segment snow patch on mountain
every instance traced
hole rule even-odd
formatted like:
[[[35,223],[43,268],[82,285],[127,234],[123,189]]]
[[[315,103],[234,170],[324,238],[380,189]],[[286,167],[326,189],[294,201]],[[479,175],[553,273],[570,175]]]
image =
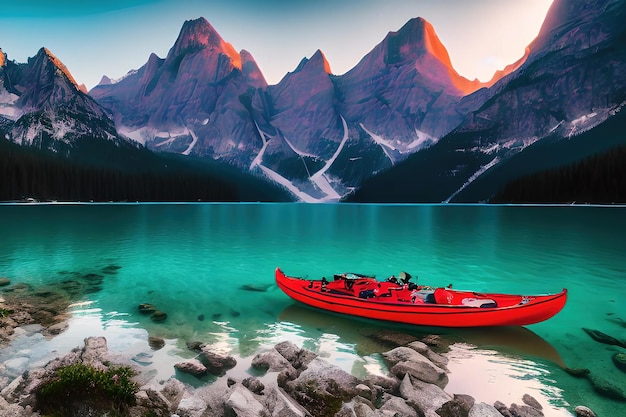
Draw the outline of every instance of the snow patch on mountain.
[[[313,154],[309,153],[307,153],[296,148],[287,138],[288,137],[284,137],[285,141],[292,150],[294,152],[301,157],[309,157],[316,158],[317,156]]]
[[[490,154],[495,154],[501,151],[512,150],[516,152],[522,151],[536,142],[541,139],[538,137],[530,137],[526,138],[512,138],[502,142],[491,143],[481,146],[470,148],[469,151],[478,152],[489,155]]]
[[[270,139],[265,139],[270,136],[268,135],[262,131],[256,122],[254,122],[257,130],[262,140],[263,144],[261,149],[257,155],[253,160],[250,166],[249,170],[251,170],[255,167],[257,166],[261,166],[261,165],[263,161],[263,156],[266,150],[269,140]]]
[[[308,194],[302,191],[298,188],[290,181],[276,172],[260,164],[256,166],[258,166],[266,176],[289,190],[300,201],[309,203],[320,202],[320,200],[314,198]]]
[[[116,84],[131,76],[132,76],[138,73],[138,70],[134,69],[131,70],[126,73],[126,74],[121,77],[117,79],[110,79],[111,84]]]
[[[11,93],[4,89],[0,89],[0,115],[4,116],[12,120],[17,120],[21,114],[19,110],[15,105],[15,103],[19,97],[15,94]]]
[[[496,157],[487,164],[483,166],[477,171],[457,190],[449,197],[441,203],[447,204],[457,195],[471,183],[483,174],[489,169],[494,166],[500,161],[499,157]]]
[[[415,128],[415,131],[417,138],[406,146],[406,149],[412,152],[419,150],[419,149],[433,144],[437,142],[437,138],[430,135]]]
[[[188,131],[192,138],[192,141],[186,150],[181,153],[184,155],[189,155],[197,143],[198,142],[198,138],[196,134],[191,129],[187,128]]]
[[[326,194],[326,197],[321,200],[325,201],[335,201],[339,200],[341,196],[337,192],[332,186],[326,174],[326,172],[333,164],[341,152],[349,137],[349,131],[344,117],[340,115],[342,121],[344,132],[342,140],[332,157],[328,160],[322,169],[313,174],[310,178],[320,190]]]
[[[21,141],[21,145],[27,145],[32,146],[33,143],[36,137],[40,136],[43,130],[43,126],[39,123],[34,123],[27,127],[29,128],[22,134]]]
[[[412,142],[405,144],[397,140],[395,145],[393,141],[384,138],[367,129],[363,123],[359,123],[359,125],[372,139],[375,143],[379,145],[385,154],[389,159],[393,165],[396,161],[388,151],[395,151],[401,154],[413,153],[421,149],[434,144],[439,140],[437,138],[419,130],[415,129],[416,138]]]
[[[375,143],[379,145],[387,157],[391,162],[392,165],[394,165],[394,160],[388,151],[389,150],[395,150],[395,147],[388,141],[377,135],[371,131],[366,128],[363,123],[359,123],[360,127],[372,138]]]
[[[53,138],[57,140],[63,140],[68,133],[72,133],[75,127],[72,121],[73,120],[56,119],[52,119],[52,124]]]
[[[182,136],[189,136],[191,131],[186,127],[170,127],[168,131],[162,131],[146,126],[135,129],[127,126],[117,126],[118,133],[144,146],[149,142],[156,140],[162,140],[154,146],[161,146],[171,142]]]
[[[569,130],[566,135],[567,139],[583,133],[599,125],[615,114],[625,103],[621,103],[619,106],[610,108],[596,109],[589,113],[583,115],[565,124]]]

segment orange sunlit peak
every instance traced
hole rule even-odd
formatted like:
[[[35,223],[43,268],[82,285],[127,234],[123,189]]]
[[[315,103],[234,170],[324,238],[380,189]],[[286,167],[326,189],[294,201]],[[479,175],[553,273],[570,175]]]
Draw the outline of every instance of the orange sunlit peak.
[[[77,90],[81,90],[78,84],[73,77],[67,68],[51,51],[44,47],[43,50],[50,60],[65,76],[74,86]]]
[[[324,63],[324,72],[326,72],[326,74],[332,74],[332,72],[330,69],[330,64],[326,58],[326,55],[323,54],[325,53],[318,49],[317,52],[322,56],[322,60]]]
[[[231,44],[221,39],[221,43],[220,45],[223,53],[229,57],[234,67],[239,68],[237,69],[242,70],[242,61],[241,56],[235,49]]]
[[[1,48],[0,49],[0,67],[6,66],[5,65],[5,56]]]
[[[422,19],[424,26],[424,40],[426,49],[447,67],[451,69],[453,68],[448,52],[444,45],[442,44],[437,35],[433,26],[429,22],[424,19]]]

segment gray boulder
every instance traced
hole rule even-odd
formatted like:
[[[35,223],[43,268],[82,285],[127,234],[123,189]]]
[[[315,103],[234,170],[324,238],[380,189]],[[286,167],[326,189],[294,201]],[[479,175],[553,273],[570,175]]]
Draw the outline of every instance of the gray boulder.
[[[478,402],[473,405],[469,412],[468,417],[500,417],[504,416],[493,406],[483,402]]]
[[[265,387],[264,385],[258,378],[254,377],[248,377],[243,380],[242,383],[243,386],[253,393],[261,396]]]
[[[176,409],[182,398],[184,394],[185,390],[185,386],[182,382],[175,378],[169,378],[165,383],[161,389],[161,393],[167,400],[171,405],[172,409]]]
[[[522,401],[527,405],[533,408],[538,410],[542,410],[542,406],[535,398],[528,394],[524,394],[522,398]]]
[[[311,416],[309,412],[292,398],[286,394],[286,392],[278,386],[277,379],[277,372],[267,374],[263,377],[264,387],[264,395],[259,399],[269,411],[273,417],[306,417]]]
[[[515,417],[543,417],[544,415],[542,411],[526,405],[520,405],[513,403],[509,408],[511,415]]]
[[[494,408],[504,417],[513,417],[507,406],[503,403],[497,400],[494,404]]]
[[[289,361],[274,348],[269,351],[260,353],[258,353],[253,359],[251,365],[255,368],[261,370],[272,372],[278,372],[282,371],[286,369],[292,370],[295,375],[296,370]]]
[[[138,392],[135,396],[136,403],[132,408],[129,414],[132,415],[146,415],[148,414],[158,416],[169,416],[171,407],[169,401],[159,392],[152,389],[147,389]]]
[[[296,345],[290,342],[286,341],[278,344],[274,347],[278,353],[282,356],[297,370],[301,368],[305,367],[314,359],[319,356],[313,352],[303,349],[298,348]]]
[[[447,370],[447,365],[449,361],[447,357],[435,352],[427,345],[423,342],[419,341],[416,341],[406,345],[410,348],[416,351],[426,357],[436,365],[445,370]]]
[[[108,349],[107,342],[105,337],[89,337],[84,339],[84,346],[80,355],[80,358],[83,363],[98,368],[103,368],[104,366],[101,362],[108,360]]]
[[[453,399],[445,403],[438,409],[436,411],[437,414],[442,417],[468,417],[469,413],[475,402],[474,398],[470,396],[466,395],[460,395],[454,394]]]
[[[176,414],[180,417],[206,417],[205,411],[207,410],[207,404],[200,398],[196,396],[192,395],[185,395],[181,400],[176,410]]]
[[[359,396],[356,396],[349,402],[342,404],[341,409],[333,417],[379,417],[383,414],[375,409],[371,402],[364,398]]]
[[[444,404],[453,398],[437,385],[426,383],[418,379],[413,378],[408,374],[406,374],[401,382],[399,391],[402,398],[406,400],[408,404],[424,413],[429,410],[434,411],[438,409]]]
[[[176,363],[174,366],[175,369],[181,372],[200,378],[208,374],[208,370],[206,366],[196,359],[192,359],[187,361]]]
[[[388,413],[384,415],[408,417],[419,417],[417,410],[406,403],[408,402],[399,397],[388,395],[385,402],[379,409],[384,413]]]
[[[383,357],[393,365],[390,370],[391,373],[401,379],[407,374],[411,375],[412,377],[443,388],[447,385],[448,379],[446,371],[437,366],[427,358],[413,349],[406,347],[399,347],[390,351],[383,353]]]
[[[279,380],[279,385],[293,398],[313,415],[333,415],[341,409],[341,404],[345,401],[350,401],[357,393],[356,386],[361,382],[356,378],[338,367],[316,357],[294,380]]]
[[[233,356],[227,355],[222,354],[210,351],[206,347],[202,349],[202,353],[197,357],[206,367],[211,374],[216,375],[224,375],[226,370],[230,369],[236,366],[237,362]]]
[[[225,402],[225,411],[227,416],[248,417],[270,416],[269,412],[255,397],[250,391],[240,384],[236,384],[228,396]]]

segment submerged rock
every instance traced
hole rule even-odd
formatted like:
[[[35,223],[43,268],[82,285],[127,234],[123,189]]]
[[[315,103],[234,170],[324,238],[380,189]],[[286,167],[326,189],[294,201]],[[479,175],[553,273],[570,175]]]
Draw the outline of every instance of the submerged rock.
[[[156,350],[160,349],[165,346],[165,341],[163,338],[150,336],[148,339],[148,343],[151,348]]]
[[[150,317],[152,321],[157,322],[162,322],[166,320],[167,318],[167,313],[164,312],[159,310],[157,310],[153,312]]]
[[[608,380],[601,377],[590,375],[588,379],[590,380],[595,391],[599,394],[605,397],[621,401],[626,401],[626,393],[621,387],[617,386],[612,382]]]
[[[612,357],[612,359],[614,363],[617,368],[624,372],[626,372],[626,353],[620,352],[619,353],[615,353]]]
[[[245,291],[256,292],[267,292],[268,290],[272,285],[273,284],[265,285],[245,284],[239,288]]]
[[[575,411],[576,417],[596,417],[596,415],[592,410],[585,406],[576,406]]]
[[[584,328],[582,329],[593,339],[598,342],[610,345],[614,345],[626,348],[626,342],[617,339],[600,331],[592,329]]]
[[[158,310],[157,307],[152,304],[148,303],[140,303],[138,307],[139,312],[143,314],[149,314],[153,313]]]
[[[524,394],[522,398],[522,401],[527,405],[538,410],[542,410],[542,406],[535,398],[528,394]]]
[[[11,281],[9,278],[4,277],[0,277],[0,287],[5,286],[6,286],[10,285]]]
[[[116,274],[118,270],[122,268],[121,266],[112,264],[113,265],[109,265],[101,269],[102,273],[107,274]]]

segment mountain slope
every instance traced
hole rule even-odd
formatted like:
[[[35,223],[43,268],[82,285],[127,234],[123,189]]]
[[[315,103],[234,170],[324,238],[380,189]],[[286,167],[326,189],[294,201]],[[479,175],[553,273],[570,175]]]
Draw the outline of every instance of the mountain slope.
[[[332,76],[329,65],[321,51],[305,59],[276,85],[268,86],[250,54],[244,51],[238,54],[204,18],[185,22],[178,38],[165,59],[152,55],[145,65],[114,84],[106,78],[89,93],[113,112],[119,130],[152,149],[227,161],[241,169],[264,175],[288,187],[304,201],[335,201],[375,173],[388,168],[420,149],[431,145],[460,122],[466,113],[479,107],[484,94],[478,94],[468,101],[462,96],[485,85],[460,77],[452,67],[448,54],[431,25],[423,19],[412,19],[397,32],[391,32],[352,70],[342,76]]]
[[[366,184],[350,198],[356,201],[408,201],[431,202],[454,201],[483,201],[491,198],[501,184],[482,182],[481,177],[509,163],[513,155],[529,151],[539,141],[565,140],[592,128],[615,116],[626,101],[626,33],[622,23],[626,17],[626,3],[615,0],[596,1],[593,8],[583,0],[572,1],[556,0],[551,7],[538,37],[529,47],[528,60],[515,72],[497,82],[487,93],[487,100],[476,110],[468,114],[463,123],[431,148],[413,156],[401,166],[392,169]],[[559,154],[541,158],[559,160]],[[472,189],[471,198],[465,193]],[[478,190],[481,183],[486,187]],[[532,167],[532,159],[527,160]],[[474,94],[486,94],[480,91]]]
[[[121,132],[155,150],[211,157],[225,160],[241,167],[251,163],[253,151],[262,145],[248,108],[245,104],[245,96],[258,88],[266,87],[267,83],[251,55],[245,51],[238,53],[229,43],[225,42],[213,27],[203,18],[185,22],[176,41],[164,60],[152,54],[144,67],[130,73],[122,81],[97,86],[89,92],[100,103],[111,110],[115,116],[117,125]]]
[[[41,48],[38,53],[24,64],[20,64],[4,59],[4,65],[0,66],[0,113],[5,118],[4,127],[7,138],[16,143],[51,150],[65,154],[78,147],[87,140],[109,141],[119,146],[136,147],[119,136],[113,122],[101,106],[79,87],[64,64],[46,48]]]
[[[158,155],[118,134],[113,121],[104,109],[76,83],[68,69],[48,50],[43,48],[24,65],[7,59],[3,52],[0,62],[0,171],[0,200],[19,200],[26,197],[41,199],[116,201],[122,200],[235,201],[284,201],[290,199],[285,191],[268,182],[213,161],[198,162],[192,159],[185,160],[166,154]]]

